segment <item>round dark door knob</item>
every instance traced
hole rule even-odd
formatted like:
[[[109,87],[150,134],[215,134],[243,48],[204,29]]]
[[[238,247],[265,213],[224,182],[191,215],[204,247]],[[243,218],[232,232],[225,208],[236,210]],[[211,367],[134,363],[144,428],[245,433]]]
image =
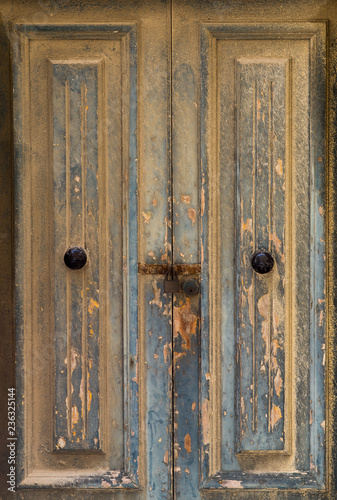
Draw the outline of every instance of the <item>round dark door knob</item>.
[[[182,287],[185,294],[190,295],[196,295],[199,291],[199,285],[197,280],[195,279],[188,279],[183,283]]]
[[[66,252],[64,256],[64,261],[67,267],[73,270],[78,270],[84,267],[87,261],[87,255],[85,250],[81,247],[70,247]]]
[[[253,254],[251,261],[252,266],[254,270],[255,271],[260,274],[265,274],[271,271],[274,265],[274,258],[268,251],[260,250]]]

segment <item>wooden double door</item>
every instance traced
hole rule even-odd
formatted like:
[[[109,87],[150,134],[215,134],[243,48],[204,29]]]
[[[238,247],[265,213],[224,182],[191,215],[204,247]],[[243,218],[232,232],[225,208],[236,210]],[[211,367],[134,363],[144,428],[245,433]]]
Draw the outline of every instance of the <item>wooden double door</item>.
[[[17,498],[86,498],[169,499],[288,498],[333,498],[334,490],[334,306],[334,238],[335,44],[337,12],[334,2],[197,0],[96,2],[79,0],[75,2],[3,2],[2,13],[11,51],[13,83],[14,183],[15,317],[17,416]]]

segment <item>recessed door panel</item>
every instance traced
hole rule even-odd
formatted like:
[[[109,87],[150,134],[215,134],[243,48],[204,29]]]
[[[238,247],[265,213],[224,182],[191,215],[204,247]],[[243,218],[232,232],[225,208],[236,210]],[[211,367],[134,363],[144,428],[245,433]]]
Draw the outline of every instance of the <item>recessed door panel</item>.
[[[261,487],[261,471],[265,470],[270,485],[279,480],[272,475],[281,468],[292,487],[319,487],[324,479],[324,401],[316,393],[317,384],[324,387],[324,338],[321,319],[324,314],[324,227],[322,219],[324,200],[321,183],[324,150],[321,140],[324,135],[324,87],[319,86],[324,77],[324,66],[325,24],[313,23],[305,25],[232,25],[204,25],[202,50],[208,99],[205,104],[206,139],[209,128],[218,122],[217,141],[210,145],[205,142],[207,168],[209,210],[207,247],[212,258],[209,262],[209,311],[202,305],[205,316],[209,318],[210,366],[203,351],[204,367],[213,374],[209,388],[204,387],[204,398],[217,401],[218,414],[210,414],[213,432],[217,429],[223,436],[218,458],[225,475],[219,481],[231,479],[229,471],[251,472],[249,487]],[[252,260],[255,252],[272,255],[273,267],[269,272],[254,270]],[[210,430],[207,438],[208,450],[216,464],[214,436]],[[259,483],[254,477],[254,470],[260,470]],[[316,303],[317,311],[312,313],[311,302]],[[211,96],[210,88],[217,89]],[[300,431],[307,428],[307,435]],[[311,187],[304,191],[303,185]]]

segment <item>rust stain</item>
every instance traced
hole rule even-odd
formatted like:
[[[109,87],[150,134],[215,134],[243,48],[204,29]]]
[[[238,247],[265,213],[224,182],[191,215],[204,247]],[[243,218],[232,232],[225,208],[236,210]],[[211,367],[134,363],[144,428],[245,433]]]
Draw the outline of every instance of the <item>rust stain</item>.
[[[99,303],[91,298],[90,301],[90,303],[88,307],[88,311],[90,315],[92,315],[94,310],[94,308],[100,309],[99,308]]]
[[[185,304],[181,306],[174,306],[173,313],[173,334],[175,339],[180,333],[183,340],[182,348],[190,350],[191,348],[191,336],[196,334],[197,316],[191,312],[191,305],[190,300],[188,297]]]
[[[283,381],[281,375],[281,371],[278,367],[277,372],[277,373],[274,379],[274,383],[275,391],[278,397],[279,395],[280,397],[280,393],[283,385]]]
[[[280,176],[282,176],[283,172],[283,168],[282,161],[281,159],[278,159],[277,162],[275,169],[277,174]]]
[[[261,119],[260,118],[260,115],[261,103],[258,97],[257,99],[257,120]]]
[[[153,281],[152,284],[153,291],[154,297],[149,303],[149,305],[156,305],[160,308],[162,308],[162,302],[160,299],[161,291],[159,287],[157,285],[157,281]]]
[[[189,434],[186,434],[185,438],[184,439],[184,446],[187,452],[187,453],[191,453],[192,452],[191,445],[191,438]]]
[[[319,208],[319,212],[322,217],[324,216],[324,209],[321,205]]]
[[[191,197],[188,195],[181,194],[181,201],[185,204],[190,204],[191,202]]]
[[[193,402],[191,407],[192,411],[195,411],[196,406],[196,402]]]
[[[150,212],[142,212],[142,213],[144,220],[145,224],[149,224],[149,222],[153,214],[149,211]]]
[[[192,224],[194,224],[196,219],[196,210],[192,208],[189,208],[188,211],[188,217],[192,222]]]
[[[154,198],[152,202],[153,206],[156,207],[158,203],[156,199]]]
[[[282,415],[280,407],[273,404],[271,412],[271,418],[270,416],[271,426],[273,430],[274,428],[277,423],[282,417]]]
[[[312,411],[311,409],[309,415],[310,415],[309,424],[310,426],[313,422]]]
[[[209,444],[210,440],[210,425],[209,404],[209,400],[205,399],[203,403],[203,405],[202,410],[203,408],[202,417],[203,437],[203,441],[204,445]]]
[[[164,463],[168,464],[168,451],[166,451],[163,459]]]

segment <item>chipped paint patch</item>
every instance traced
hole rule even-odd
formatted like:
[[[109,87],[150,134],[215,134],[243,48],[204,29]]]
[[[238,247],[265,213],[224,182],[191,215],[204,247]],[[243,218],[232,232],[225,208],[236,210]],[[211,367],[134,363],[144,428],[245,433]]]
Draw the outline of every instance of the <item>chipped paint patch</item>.
[[[192,208],[189,208],[188,211],[188,217],[192,222],[192,224],[194,224],[196,220],[196,210]]]
[[[188,195],[181,194],[181,201],[185,204],[190,204],[191,202],[191,197]]]
[[[186,435],[184,439],[184,448],[186,449],[187,453],[191,453],[192,452],[191,443],[191,438],[189,434],[186,434]]]
[[[248,218],[245,223],[242,218],[241,221],[241,228],[242,232],[247,231],[251,232],[253,231],[253,227],[252,218]]]
[[[271,412],[271,415],[270,420],[272,429],[274,429],[274,428],[277,423],[282,417],[282,415],[280,407],[273,404]]]
[[[149,305],[155,305],[159,307],[161,310],[162,306],[162,301],[160,300],[161,292],[160,288],[157,285],[157,281],[153,281],[152,284],[153,291],[154,297],[149,303]]]
[[[164,362],[167,363],[170,359],[171,347],[171,343],[169,343],[167,342],[164,346],[163,352],[164,358]]]
[[[168,458],[169,454],[168,456],[168,451],[166,451],[163,459],[164,463],[168,464]]]
[[[76,424],[78,423],[79,418],[79,414],[78,410],[76,406],[73,406],[72,409],[72,427]]]
[[[190,350],[191,348],[191,336],[196,335],[197,317],[194,313],[191,312],[191,303],[188,297],[185,305],[179,306],[174,306],[173,313],[173,335],[175,339],[180,334],[183,340],[182,348]]]
[[[275,391],[278,397],[279,397],[282,389],[283,383],[283,381],[281,375],[281,371],[278,367],[276,375],[274,379],[274,383]]]
[[[102,486],[106,488],[110,488],[112,485],[104,480],[102,480],[101,485]]]
[[[277,236],[275,232],[271,234],[270,235],[270,242],[271,240],[274,244],[275,248],[278,253],[281,253],[281,249],[282,243],[281,241]]]
[[[269,329],[269,305],[270,299],[269,294],[264,294],[258,301],[258,308],[259,312],[264,319],[262,323],[262,337],[264,341],[265,345],[265,350],[264,361],[267,362],[269,361],[270,346]],[[253,307],[253,304],[250,305]],[[252,303],[252,298],[251,301]]]
[[[58,441],[58,447],[60,448],[64,448],[66,444],[66,440],[62,437],[60,437]]]
[[[219,484],[224,488],[244,488],[241,481],[233,480],[226,480],[224,481],[220,481]]]
[[[95,308],[99,309],[99,303],[91,298],[90,301],[90,303],[88,307],[88,311],[90,315],[92,315]]]
[[[202,406],[202,419],[203,437],[203,441],[204,445],[209,444],[210,442],[210,425],[209,404],[209,400],[205,399]]]
[[[148,211],[150,212],[142,212],[142,215],[144,219],[145,224],[149,224],[149,222],[153,215],[152,212]]]
[[[277,161],[276,168],[275,166],[276,173],[280,176],[284,175],[283,174],[283,167],[282,160],[279,158]]]

